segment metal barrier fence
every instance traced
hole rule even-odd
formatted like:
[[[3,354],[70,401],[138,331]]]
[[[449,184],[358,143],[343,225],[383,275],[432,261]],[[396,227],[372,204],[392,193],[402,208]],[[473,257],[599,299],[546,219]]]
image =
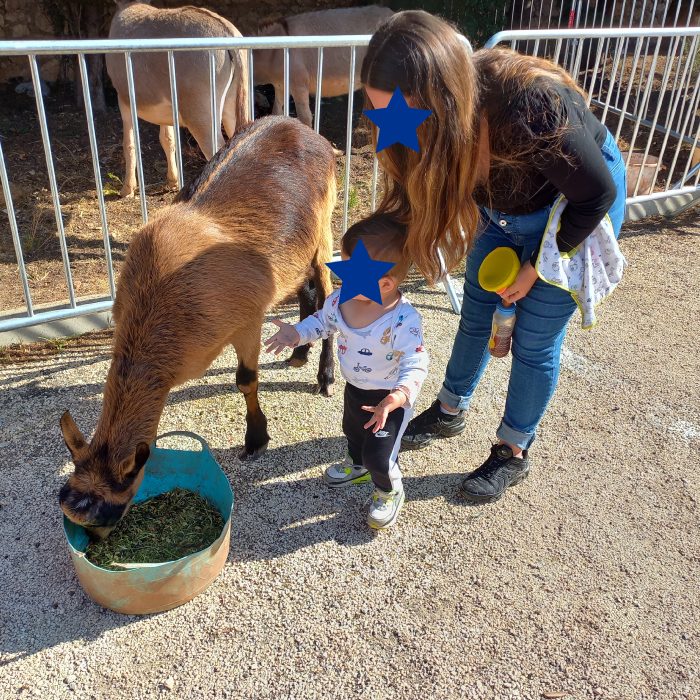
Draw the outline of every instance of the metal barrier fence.
[[[698,12],[695,7],[695,0],[674,0],[656,0],[571,0],[558,4],[558,0],[542,0],[535,2],[528,0],[512,0],[503,6],[502,11],[498,12],[494,22],[505,30],[527,30],[600,28],[667,27],[689,26],[697,24]]]
[[[169,69],[176,157],[181,188],[183,170],[179,127],[175,52],[189,50],[207,51],[209,59],[209,85],[213,143],[217,143],[217,135],[221,133],[221,121],[216,96],[215,51],[245,49],[248,56],[249,118],[254,118],[253,49],[284,49],[284,115],[289,116],[289,50],[297,48],[318,48],[318,71],[317,94],[320,94],[324,48],[350,48],[350,60],[343,217],[343,231],[347,228],[351,157],[353,100],[355,77],[356,49],[369,43],[372,35],[349,35],[327,37],[292,37],[181,39],[0,42],[0,56],[27,56],[29,61],[65,276],[69,294],[68,308],[37,312],[33,305],[3,149],[0,140],[0,175],[26,306],[26,316],[0,319],[0,332],[27,327],[41,323],[110,310],[115,294],[115,282],[97,139],[91,102],[85,55],[99,53],[123,53],[125,57],[131,115],[137,114],[132,55],[139,52],[167,52]],[[77,55],[85,102],[85,109],[102,231],[110,295],[109,299],[79,303],[75,294],[59,194],[37,60],[38,55]],[[133,121],[137,177],[143,223],[148,222],[148,207],[138,121],[135,115]],[[315,131],[319,131],[321,100],[315,99]],[[375,157],[372,204],[374,210],[376,195],[377,165]]]
[[[370,35],[350,36],[132,40],[0,42],[0,56],[28,56],[69,300],[67,308],[38,311],[33,306],[3,148],[0,140],[0,174],[9,222],[26,304],[26,316],[0,319],[0,332],[107,310],[111,308],[116,293],[98,145],[91,103],[85,54],[99,53],[122,53],[125,57],[131,113],[137,115],[132,53],[162,51],[168,55],[176,157],[182,187],[182,164],[174,55],[178,51],[208,51],[212,123],[212,135],[221,133],[221,122],[217,107],[215,83],[215,50],[246,49],[248,54],[249,116],[254,117],[253,49],[284,49],[284,114],[289,115],[289,50],[297,48],[318,48],[317,97],[320,93],[324,48],[350,48],[350,60],[342,230],[347,228],[351,164],[353,102],[356,49],[369,44]],[[664,134],[649,193],[639,193],[645,163],[640,168],[633,196],[628,199],[628,211],[635,206],[682,197],[693,202],[699,191],[700,165],[690,164],[697,145],[698,127],[695,123],[698,99],[697,57],[700,28],[661,29],[527,30],[500,32],[489,40],[488,47],[506,41],[522,49],[523,41],[534,55],[548,55],[556,62],[567,61],[570,69],[588,91],[593,109],[602,108],[602,118],[619,115],[616,137],[620,139],[626,119],[633,123],[628,160],[629,165],[638,136],[648,130],[644,159],[648,158],[654,133]],[[110,299],[80,301],[76,298],[40,78],[37,56],[77,54],[85,101],[85,109],[106,262]],[[148,221],[148,206],[137,118],[133,119],[138,184],[142,219]],[[678,142],[663,190],[654,190],[670,138]],[[448,277],[443,284],[455,311],[459,312],[459,303]],[[374,157],[371,209],[376,205],[377,161]],[[663,70],[661,96],[654,90],[656,66]],[[321,100],[316,97],[314,130],[320,130]],[[693,146],[683,168],[679,157],[683,144]],[[679,167],[683,172],[681,180],[670,186],[671,176]],[[664,107],[665,94],[671,94],[671,104]],[[651,120],[643,118],[649,110],[655,113]],[[623,79],[629,71],[629,79],[623,89]],[[590,71],[590,56],[595,61]],[[684,184],[694,178],[693,185]]]
[[[698,108],[700,97],[700,27],[638,28],[618,30],[589,29],[560,31],[552,38],[552,32],[524,30],[499,32],[487,42],[488,48],[507,41],[512,47],[529,48],[530,55],[547,57],[557,64],[567,63],[566,68],[588,94],[588,105],[611,131],[623,152],[628,172],[627,220],[660,213],[678,213],[694,203],[700,196],[700,150],[698,146],[700,119]]]

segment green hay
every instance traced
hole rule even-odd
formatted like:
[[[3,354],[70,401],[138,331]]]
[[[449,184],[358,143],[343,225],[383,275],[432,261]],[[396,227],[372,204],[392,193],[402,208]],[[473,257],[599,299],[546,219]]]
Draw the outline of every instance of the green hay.
[[[112,562],[127,563],[160,563],[175,560],[207,548],[218,538],[223,529],[225,522],[220,512],[197,493],[184,489],[177,488],[134,505],[109,536],[100,542],[90,542],[85,551],[86,558],[98,567],[114,571],[125,571],[120,567],[111,566]]]

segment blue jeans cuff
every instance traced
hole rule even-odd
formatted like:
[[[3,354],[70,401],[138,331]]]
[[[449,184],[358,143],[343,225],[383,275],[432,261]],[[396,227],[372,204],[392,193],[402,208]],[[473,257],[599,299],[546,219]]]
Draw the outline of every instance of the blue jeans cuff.
[[[500,425],[496,433],[497,438],[511,445],[514,445],[523,450],[528,449],[535,439],[536,433],[525,433],[514,429],[509,426],[502,420]]]
[[[456,395],[450,391],[443,385],[436,398],[442,403],[454,410],[464,410],[468,408],[471,398],[471,397],[466,398]]]

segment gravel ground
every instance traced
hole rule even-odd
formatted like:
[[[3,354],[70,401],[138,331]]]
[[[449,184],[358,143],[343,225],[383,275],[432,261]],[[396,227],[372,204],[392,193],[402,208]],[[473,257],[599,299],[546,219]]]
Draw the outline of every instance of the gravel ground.
[[[87,436],[96,426],[108,361],[104,348],[4,366],[0,378],[0,519],[2,594],[0,598],[0,698],[145,698],[552,698],[700,698],[699,532],[700,363],[697,352],[699,229],[692,214],[673,224],[645,222],[624,230],[621,246],[630,264],[619,290],[601,308],[599,327],[584,333],[576,317],[567,334],[560,386],[539,431],[530,479],[495,505],[477,508],[461,502],[456,489],[460,476],[484,461],[502,410],[510,361],[492,361],[476,394],[463,436],[402,456],[408,500],[395,529],[377,534],[365,525],[363,512],[370,486],[331,492],[321,482],[322,469],[345,453],[340,431],[342,391],[330,400],[310,395],[316,365],[294,370],[266,356],[262,360],[261,400],[274,438],[266,455],[254,463],[241,462],[244,404],[235,387],[233,350],[225,352],[202,379],[172,391],[160,430],[188,429],[205,436],[229,478],[236,496],[230,555],[223,573],[203,595],[175,610],[145,617],[123,616],[101,608],[84,595],[74,573],[61,528],[56,494],[72,468],[59,432],[59,417],[68,407]],[[440,385],[457,323],[444,295],[412,278],[405,288],[423,315],[432,368],[417,408],[429,406]]]

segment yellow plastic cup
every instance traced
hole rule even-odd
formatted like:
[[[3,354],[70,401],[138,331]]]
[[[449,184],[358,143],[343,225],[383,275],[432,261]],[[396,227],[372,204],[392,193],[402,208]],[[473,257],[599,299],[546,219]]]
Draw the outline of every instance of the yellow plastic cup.
[[[483,261],[479,269],[478,278],[480,285],[487,291],[499,293],[514,283],[521,267],[519,259],[515,251],[508,247],[500,247],[493,250]]]

